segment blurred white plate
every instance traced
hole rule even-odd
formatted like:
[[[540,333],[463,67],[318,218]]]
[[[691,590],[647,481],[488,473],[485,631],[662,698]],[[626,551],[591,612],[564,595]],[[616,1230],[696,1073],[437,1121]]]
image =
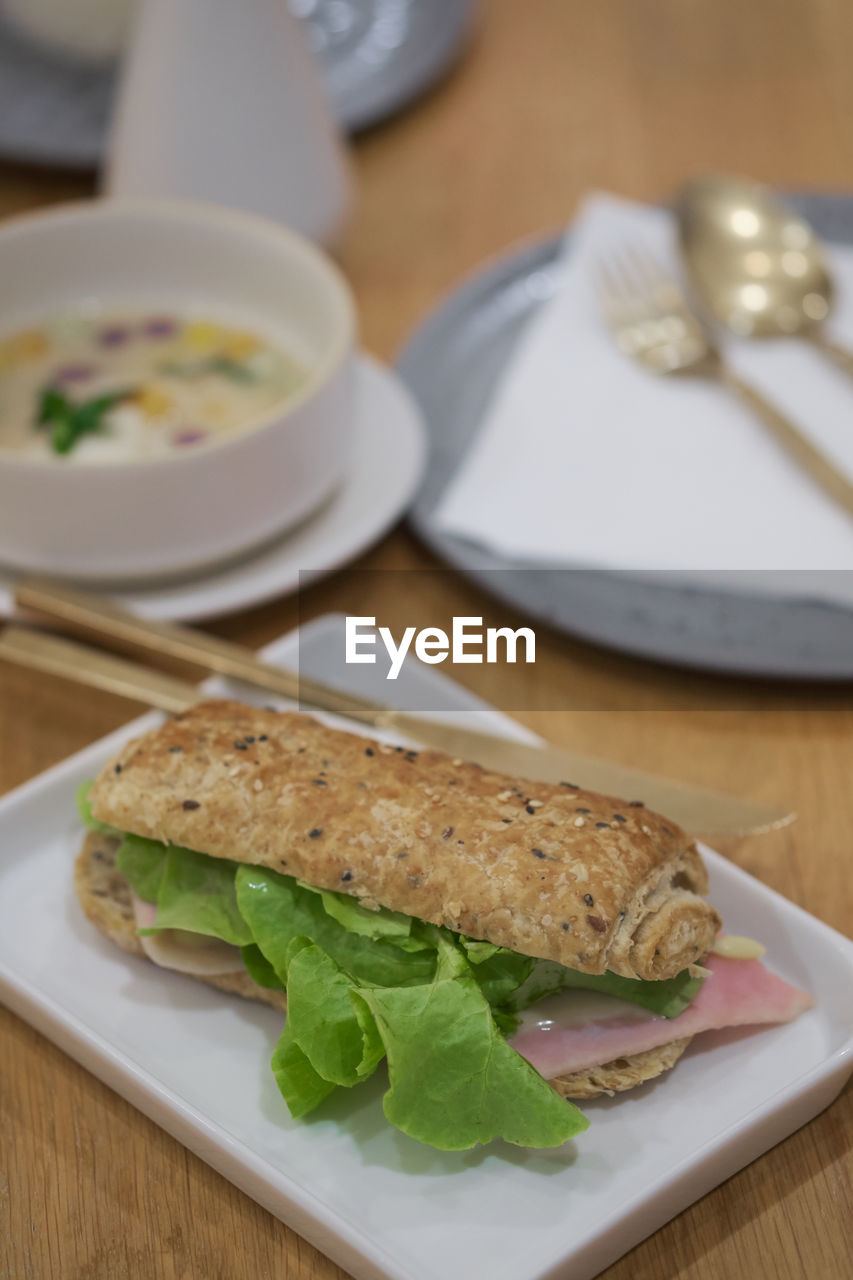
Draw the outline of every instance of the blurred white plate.
[[[565,568],[505,557],[445,532],[434,518],[443,494],[477,432],[501,374],[511,360],[526,325],[558,287],[557,263],[563,235],[514,246],[457,284],[419,324],[402,351],[397,365],[423,411],[430,438],[429,468],[409,515],[414,528],[431,550],[486,590],[526,615],[592,643],[657,661],[734,675],[807,680],[853,680],[853,610],[849,605],[853,570],[759,574],[733,570],[689,574]],[[853,199],[847,194],[811,193],[787,196],[826,241],[853,245]]]
[[[320,62],[326,85],[340,123],[350,131],[367,127],[391,115],[427,89],[453,61],[465,39],[472,20],[472,0],[291,0],[290,8],[305,24],[307,40]],[[95,167],[103,154],[112,106],[115,75],[112,67],[84,66],[31,42],[6,23],[0,22],[0,154],[10,159],[54,166]]]
[[[544,1280],[557,1274],[587,1280],[674,1215],[820,1112],[836,1096],[853,1068],[853,944],[707,849],[712,895],[731,931],[761,937],[768,945],[767,963],[784,978],[814,993],[817,1006],[788,1026],[707,1034],[698,1037],[673,1072],[622,1097],[583,1104],[593,1124],[578,1142],[538,1153],[499,1144],[466,1153],[440,1153],[419,1145],[388,1126],[381,1112],[382,1077],[330,1101],[309,1123],[290,1120],[267,1065],[281,1026],[281,1015],[125,955],[96,933],[82,916],[71,888],[71,865],[82,835],[72,804],[76,784],[94,774],[127,737],[157,722],[151,715],[95,744],[0,801],[0,993],[10,1007],[265,1207],[359,1278],[402,1280]],[[299,648],[293,634],[268,647],[265,657],[323,676],[323,656],[337,643],[342,619],[326,617],[306,627]],[[405,700],[431,686],[448,707],[453,684],[433,670],[414,667],[402,674],[394,693]],[[459,711],[492,731],[530,736],[506,716],[485,709],[457,686]]]
[[[148,618],[196,621],[248,608],[295,591],[308,580],[325,576],[362,553],[386,532],[409,504],[424,470],[426,452],[425,433],[420,413],[400,379],[378,361],[363,353],[357,360],[355,436],[351,467],[341,486],[325,504],[296,529],[248,557],[194,578],[109,593],[114,599]],[[14,575],[0,567],[0,617],[12,616]]]

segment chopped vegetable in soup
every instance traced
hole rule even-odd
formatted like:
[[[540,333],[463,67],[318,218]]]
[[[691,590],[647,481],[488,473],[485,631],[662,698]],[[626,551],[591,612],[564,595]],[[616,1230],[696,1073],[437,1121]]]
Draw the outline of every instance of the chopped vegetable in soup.
[[[165,314],[131,315],[111,313],[61,316],[0,339],[0,454],[11,452],[33,460],[63,457],[84,462],[109,462],[166,456],[224,440],[246,431],[305,384],[309,371],[267,336],[206,317]]]

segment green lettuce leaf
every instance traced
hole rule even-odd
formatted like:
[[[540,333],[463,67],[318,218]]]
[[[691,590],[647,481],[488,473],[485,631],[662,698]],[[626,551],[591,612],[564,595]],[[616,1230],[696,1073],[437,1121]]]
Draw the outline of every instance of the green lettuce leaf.
[[[94,818],[89,798],[89,794],[94,784],[93,780],[89,779],[81,783],[75,792],[75,801],[78,812],[83,822],[90,830],[107,835],[122,838],[123,833],[115,828]]]
[[[461,934],[456,938],[463,949],[470,964],[478,965],[484,961],[490,959],[497,953],[506,950],[495,944],[480,940],[473,939]]]
[[[492,956],[475,964],[473,975],[489,1004],[495,1007],[502,1006],[525,981],[531,973],[537,961],[532,959],[499,947]]]
[[[536,961],[528,979],[505,1002],[508,1012],[519,1012],[545,997],[570,988],[586,989],[634,1003],[668,1019],[675,1018],[686,1009],[695,997],[702,983],[702,977],[692,977],[686,969],[671,979],[660,981],[650,981],[629,979],[609,972],[602,975],[584,974],[549,961]]]
[[[411,936],[413,921],[411,917],[382,908],[376,911],[366,909],[352,896],[316,888],[301,881],[297,881],[298,887],[320,895],[326,913],[351,932],[376,940],[380,938],[407,938]]]
[[[320,948],[306,938],[298,948],[292,944],[288,968],[287,999],[292,1038],[317,1072],[325,1080],[343,1086],[353,1086],[371,1075],[384,1056],[384,1046],[373,1019],[365,1008],[353,1002],[349,994],[355,987],[353,980]]]
[[[523,1058],[511,1049],[492,1019],[491,1010],[459,947],[442,939],[436,975],[431,985],[393,989],[363,988],[352,996],[366,1004],[376,1021],[386,1051],[391,1086],[382,1103],[387,1119],[409,1136],[443,1150],[463,1150],[498,1138],[522,1146],[540,1148],[558,1146],[587,1129],[589,1123],[577,1107],[561,1098]]]
[[[139,897],[157,906],[155,925],[139,933],[150,934],[166,929],[179,929],[215,937],[237,946],[247,946],[253,942],[252,932],[238,910],[235,888],[236,863],[203,855],[178,846],[168,846],[156,841],[132,835],[125,838],[116,855],[116,867],[124,874]]]
[[[317,1073],[304,1053],[294,1040],[290,1020],[288,1019],[273,1055],[271,1065],[277,1084],[292,1116],[299,1118],[313,1111],[338,1086],[326,1080]]]
[[[116,854],[116,868],[126,877],[137,896],[149,903],[157,904],[159,891],[165,871],[168,852],[167,846],[155,841],[132,835],[126,835]]]
[[[253,943],[242,947],[242,957],[247,973],[259,986],[269,989],[284,990],[284,984],[279,978],[272,966],[257,946]]]
[[[435,967],[435,951],[427,948],[413,952],[397,947],[391,939],[381,937],[377,940],[349,930],[326,911],[321,894],[302,887],[292,878],[256,866],[240,866],[236,879],[238,907],[251,932],[253,939],[282,982],[286,982],[288,946],[294,938],[306,937],[316,944],[347,973],[361,981],[380,986],[410,985],[431,980]]]
[[[167,854],[165,871],[158,891],[156,925],[151,932],[169,928],[186,930],[219,938],[228,943],[242,947],[253,942],[252,932],[239,911],[235,889],[236,863],[212,858],[178,847],[170,847]]]

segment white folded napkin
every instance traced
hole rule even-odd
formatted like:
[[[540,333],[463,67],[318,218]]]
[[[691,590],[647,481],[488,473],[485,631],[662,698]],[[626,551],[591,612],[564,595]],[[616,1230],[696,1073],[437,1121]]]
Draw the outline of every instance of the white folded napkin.
[[[434,513],[439,527],[507,556],[558,566],[682,572],[747,570],[771,591],[787,579],[781,571],[853,571],[853,519],[832,503],[777,445],[764,427],[724,389],[697,377],[654,377],[618,351],[601,318],[595,296],[596,260],[629,245],[647,249],[678,274],[674,221],[668,213],[600,194],[589,199],[572,230],[561,259],[559,290],[532,321],[498,387],[479,433]],[[804,340],[726,341],[725,354],[737,371],[765,393],[853,479],[853,381]],[[830,255],[838,283],[838,303],[829,325],[834,336],[853,344],[853,251],[837,247]],[[853,572],[813,574],[812,594],[853,603]]]

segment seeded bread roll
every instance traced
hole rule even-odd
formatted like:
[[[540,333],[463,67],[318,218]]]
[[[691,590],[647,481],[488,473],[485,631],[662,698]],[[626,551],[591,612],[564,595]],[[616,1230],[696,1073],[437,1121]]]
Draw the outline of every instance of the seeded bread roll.
[[[396,748],[330,729],[307,715],[269,712],[232,702],[206,702],[127,746],[100,774],[91,796],[95,816],[121,829],[229,859],[264,865],[322,887],[350,893],[368,906],[381,905],[592,974],[610,970],[630,977],[667,978],[703,956],[721,923],[715,911],[698,896],[707,887],[701,858],[684,833],[647,810],[573,787],[520,781],[433,753]]]
[[[144,958],[145,952],[137,935],[129,885],[115,867],[116,839],[92,833],[87,836],[75,865],[75,888],[85,915],[99,931],[128,953]],[[553,1088],[565,1098],[587,1099],[630,1089],[660,1074],[674,1064],[689,1043],[689,1037],[652,1050],[622,1058],[602,1066],[588,1068],[550,1081]],[[281,1011],[287,1007],[284,993],[259,986],[246,972],[192,977],[228,993],[270,1004]]]
[[[669,978],[706,954],[722,922],[701,896],[708,884],[698,850],[678,827],[636,804],[577,789],[572,783],[523,782],[434,752],[393,747],[327,727],[306,714],[269,712],[232,701],[204,702],[126,746],[98,777],[90,796],[95,817],[119,829],[236,861],[257,864],[357,898],[368,907],[382,906],[594,975],[610,970],[626,977]]]

